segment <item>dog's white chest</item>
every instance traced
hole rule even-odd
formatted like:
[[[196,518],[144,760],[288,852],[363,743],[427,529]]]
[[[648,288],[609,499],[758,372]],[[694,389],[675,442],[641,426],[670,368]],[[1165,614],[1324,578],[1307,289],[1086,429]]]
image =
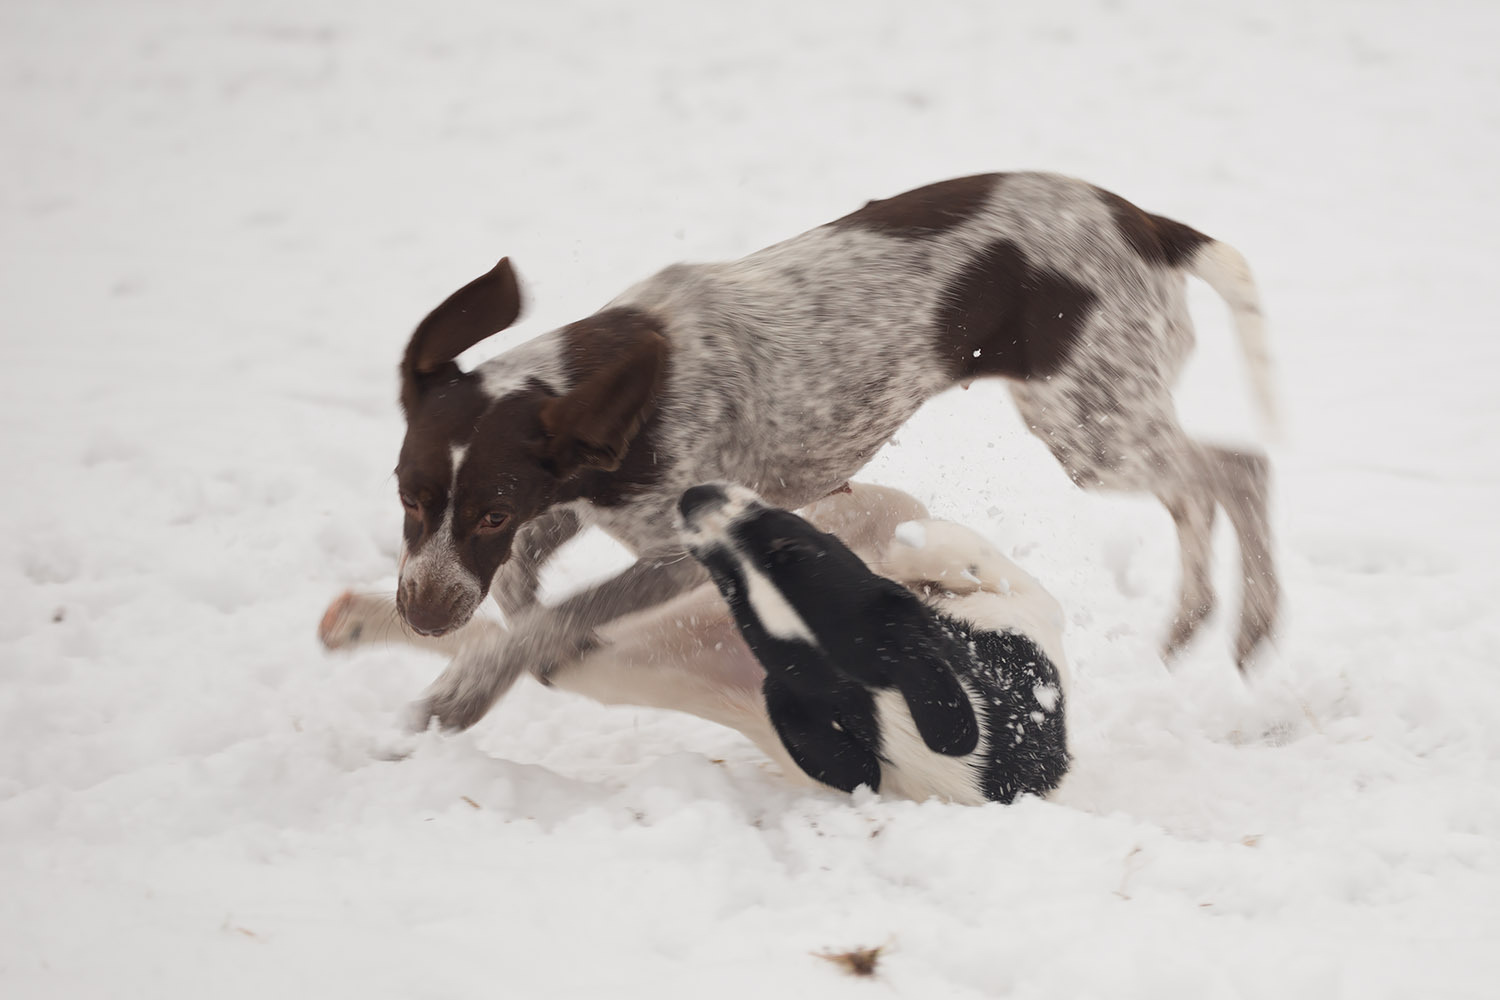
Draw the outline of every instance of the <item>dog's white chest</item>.
[[[932,797],[968,806],[987,802],[981,788],[981,775],[972,762],[986,759],[988,739],[981,726],[980,740],[974,751],[961,757],[939,754],[928,748],[917,730],[905,700],[899,691],[888,689],[875,693],[876,714],[882,733],[881,794],[920,801]]]

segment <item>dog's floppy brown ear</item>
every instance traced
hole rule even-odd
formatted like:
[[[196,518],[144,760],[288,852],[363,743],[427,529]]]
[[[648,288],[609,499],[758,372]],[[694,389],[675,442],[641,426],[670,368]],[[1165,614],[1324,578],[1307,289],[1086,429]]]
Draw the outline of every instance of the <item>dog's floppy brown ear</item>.
[[[669,347],[667,340],[642,317],[634,314],[614,315],[606,313],[574,325],[567,335],[578,376],[568,394],[545,401],[539,414],[545,435],[540,458],[561,479],[585,468],[612,472],[620,467],[631,443],[654,410],[666,375]]]
[[[510,326],[520,314],[521,300],[517,280],[508,258],[502,258],[492,270],[462,287],[429,313],[416,329],[408,345],[402,366],[403,379],[410,382],[418,376],[431,373],[483,339]]]

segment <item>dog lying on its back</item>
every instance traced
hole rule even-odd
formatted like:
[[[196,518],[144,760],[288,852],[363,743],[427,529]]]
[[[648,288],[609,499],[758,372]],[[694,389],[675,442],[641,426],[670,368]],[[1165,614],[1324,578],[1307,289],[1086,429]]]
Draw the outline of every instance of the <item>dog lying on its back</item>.
[[[1060,611],[1044,590],[973,532],[943,521],[915,521],[896,532],[876,572],[836,538],[789,512],[767,506],[742,486],[711,484],[688,489],[681,500],[685,543],[723,593],[741,633],[767,673],[763,688],[769,720],[797,766],[822,783],[848,791],[860,785],[913,798],[935,797],[960,803],[1009,802],[1022,793],[1044,794],[1057,786],[1069,766],[1064,709],[1066,675],[1060,648]],[[900,578],[924,597],[893,581]]]
[[[809,780],[771,723],[762,694],[766,673],[747,645],[716,587],[707,583],[671,601],[601,628],[590,652],[547,677],[548,684],[607,704],[636,705],[681,711],[736,729],[748,737],[792,779]],[[830,532],[859,557],[861,573],[867,565],[935,603],[945,614],[994,630],[1009,630],[1030,637],[1057,671],[1060,695],[1066,698],[1067,674],[1061,643],[1062,610],[1040,584],[968,529],[928,518],[928,511],[912,497],[892,488],[855,483],[801,511],[808,527]],[[403,627],[393,599],[384,595],[344,594],[331,604],[318,633],[331,650],[396,641],[450,655],[465,642],[504,638],[504,629],[489,619],[477,618],[450,637],[423,637]],[[885,774],[877,787],[883,795],[922,799],[936,796],[961,802],[982,802],[992,797],[968,778],[980,776],[970,765],[923,750],[932,772],[908,768]],[[1009,736],[1015,754],[1027,754],[1042,730],[1026,728],[1022,746],[1015,746],[1015,732]]]
[[[684,712],[735,729],[751,739],[793,781],[811,781],[790,758],[766,716],[762,691],[764,671],[743,641],[719,592],[706,582],[673,600],[616,620],[597,631],[589,652],[543,679],[544,684],[609,705],[632,705]],[[466,644],[504,642],[508,631],[490,618],[477,616],[456,632],[428,637],[407,628],[395,602],[389,595],[345,592],[331,603],[319,624],[318,637],[327,649],[344,652],[360,647],[399,643],[451,657]],[[892,488],[856,482],[806,507],[801,513],[819,528],[836,534],[852,549],[872,561],[886,553],[898,525],[928,516],[928,510],[912,496]]]

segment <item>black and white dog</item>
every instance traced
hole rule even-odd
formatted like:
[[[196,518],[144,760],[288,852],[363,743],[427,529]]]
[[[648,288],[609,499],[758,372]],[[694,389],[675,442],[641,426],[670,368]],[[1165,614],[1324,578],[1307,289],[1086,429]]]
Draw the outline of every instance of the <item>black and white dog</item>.
[[[881,569],[914,584],[922,596],[875,571],[840,541],[788,511],[768,506],[743,486],[709,484],[687,489],[680,502],[684,545],[709,571],[745,640],[766,672],[763,688],[767,713],[789,756],[805,773],[823,783],[849,792],[860,786],[913,798],[935,797],[960,803],[1009,802],[1022,793],[1045,794],[1058,786],[1069,765],[1064,706],[1065,669],[1060,650],[1059,615],[1046,593],[974,532],[946,522],[911,522],[896,533]],[[1016,586],[1036,590],[1029,603],[1016,593]]]

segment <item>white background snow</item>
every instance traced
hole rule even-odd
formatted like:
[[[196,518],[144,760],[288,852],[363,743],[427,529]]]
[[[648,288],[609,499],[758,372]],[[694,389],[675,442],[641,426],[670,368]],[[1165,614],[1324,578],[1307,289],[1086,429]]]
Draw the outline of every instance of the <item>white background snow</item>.
[[[1500,264],[1500,6],[1476,2],[975,2],[337,3],[332,0],[6,0],[0,7],[0,991],[6,997],[920,997],[1299,998],[1494,997],[1500,967],[1500,582],[1497,562]],[[1234,673],[1223,614],[1170,674],[1155,653],[1176,585],[1171,523],[1155,502],[1078,493],[991,385],[931,404],[865,472],[986,533],[1049,585],[1068,610],[1077,779],[1063,800],[971,809],[807,792],[784,785],[743,738],[694,719],[590,704],[528,684],[468,734],[426,738],[409,761],[380,761],[400,709],[442,666],[409,649],[325,656],[313,637],[322,608],[345,586],[390,587],[399,517],[391,471],[401,433],[394,369],[410,328],[443,296],[509,253],[526,283],[529,313],[476,358],[581,316],[669,261],[735,257],[912,186],[966,173],[1026,167],[1074,173],[1237,245],[1256,267],[1271,324],[1288,432],[1272,449],[1287,618],[1279,652],[1249,686]],[[1209,437],[1245,441],[1257,433],[1222,304],[1195,287],[1201,348],[1180,395],[1186,423]],[[619,552],[593,538],[572,548],[547,584],[557,594],[620,565]],[[856,980],[811,953],[884,944],[879,982]],[[1233,607],[1232,539],[1223,532],[1219,576]]]

